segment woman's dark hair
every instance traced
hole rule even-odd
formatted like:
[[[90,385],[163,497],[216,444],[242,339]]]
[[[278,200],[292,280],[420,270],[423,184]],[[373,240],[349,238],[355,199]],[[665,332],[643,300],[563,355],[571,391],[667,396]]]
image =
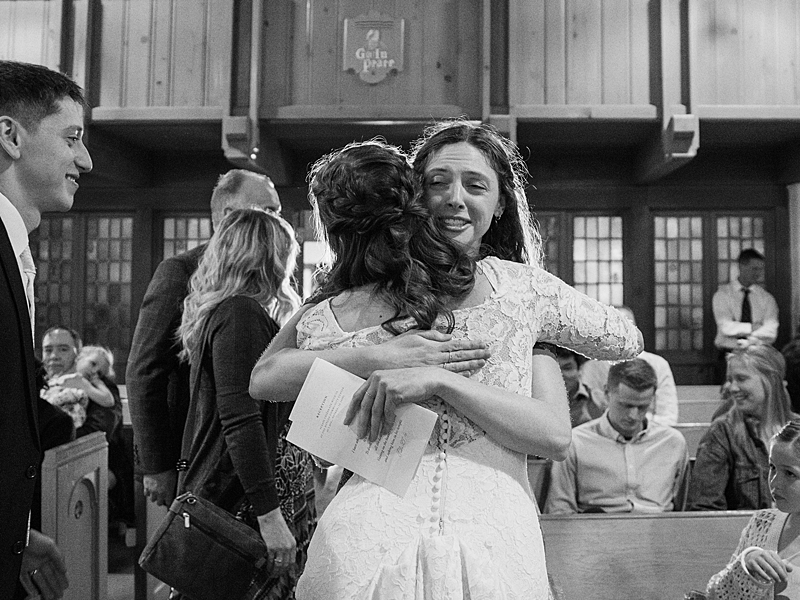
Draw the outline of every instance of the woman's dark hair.
[[[415,172],[425,187],[425,172],[432,157],[445,146],[465,142],[473,146],[481,152],[497,175],[500,195],[506,205],[499,219],[493,220],[487,232],[481,240],[480,258],[495,256],[505,260],[542,266],[542,243],[537,226],[531,217],[524,188],[528,175],[527,167],[518,150],[512,142],[498,133],[493,126],[486,124],[477,124],[461,119],[442,121],[427,128],[421,138],[414,143],[411,158]]]
[[[412,317],[420,329],[431,329],[438,315],[447,318],[447,330],[451,331],[454,323],[452,313],[445,305],[449,300],[462,298],[471,290],[474,282],[474,262],[453,242],[437,229],[428,209],[424,206],[415,177],[406,157],[399,149],[378,139],[353,143],[320,159],[309,172],[309,199],[313,208],[319,237],[327,242],[331,255],[317,274],[320,285],[309,302],[317,302],[358,286],[376,285],[375,292],[396,309],[395,315],[382,326],[393,333],[399,333],[398,320]]]

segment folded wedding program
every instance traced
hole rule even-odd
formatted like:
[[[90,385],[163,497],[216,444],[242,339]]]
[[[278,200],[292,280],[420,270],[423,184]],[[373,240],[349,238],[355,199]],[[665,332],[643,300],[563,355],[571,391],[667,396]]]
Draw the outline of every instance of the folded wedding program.
[[[320,458],[348,469],[400,496],[404,495],[416,471],[437,419],[437,413],[416,404],[405,404],[397,408],[395,421],[391,430],[372,443],[365,439],[359,439],[354,431],[343,422],[353,394],[365,380],[324,360],[317,358],[312,365],[290,415],[291,426],[286,439]]]

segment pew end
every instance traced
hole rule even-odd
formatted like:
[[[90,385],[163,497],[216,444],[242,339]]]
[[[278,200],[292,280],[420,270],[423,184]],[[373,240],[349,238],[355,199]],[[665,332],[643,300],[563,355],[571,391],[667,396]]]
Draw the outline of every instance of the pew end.
[[[63,600],[103,600],[107,599],[108,545],[108,446],[104,432],[95,432],[47,451],[42,465],[42,532],[55,540],[65,558],[69,583]]]
[[[742,530],[752,515],[753,511],[720,511],[716,512],[679,512],[655,514],[597,515],[542,515],[541,521],[549,574],[567,599],[590,598],[594,600],[617,600],[621,598],[635,598],[639,600],[681,599],[692,590],[704,590],[710,577],[726,565],[735,549]]]

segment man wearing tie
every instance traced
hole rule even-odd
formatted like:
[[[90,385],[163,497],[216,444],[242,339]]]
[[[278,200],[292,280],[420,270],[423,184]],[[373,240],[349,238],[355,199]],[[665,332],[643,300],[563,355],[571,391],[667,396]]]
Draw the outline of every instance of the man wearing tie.
[[[0,530],[0,600],[18,599],[38,594],[45,600],[59,599],[67,585],[64,560],[53,540],[28,527],[35,481],[38,476],[41,450],[37,422],[37,387],[35,381],[35,362],[32,329],[34,307],[33,284],[35,269],[28,245],[28,236],[40,223],[42,212],[70,210],[80,175],[91,170],[92,161],[83,142],[84,100],[81,88],[65,76],[42,66],[0,60],[0,329],[4,338],[0,348],[0,362],[3,366],[0,388],[2,415],[0,421],[0,510],[3,520]]]
[[[739,274],[737,279],[721,286],[713,296],[713,311],[717,327],[715,345],[719,351],[719,381],[725,381],[725,355],[734,348],[747,346],[753,344],[771,344],[775,342],[778,332],[778,306],[773,296],[758,284],[764,276],[764,256],[755,249],[749,248],[742,251],[738,258]]]

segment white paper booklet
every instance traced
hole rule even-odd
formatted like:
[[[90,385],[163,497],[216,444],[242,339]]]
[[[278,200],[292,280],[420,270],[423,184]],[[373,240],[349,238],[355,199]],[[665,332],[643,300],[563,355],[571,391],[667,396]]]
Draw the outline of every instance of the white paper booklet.
[[[324,360],[317,358],[310,369],[290,415],[291,426],[286,439],[320,458],[348,469],[400,496],[404,495],[417,469],[437,419],[435,412],[415,404],[402,405],[397,409],[395,422],[391,430],[372,443],[365,439],[359,440],[353,430],[343,422],[352,396],[365,380]]]

